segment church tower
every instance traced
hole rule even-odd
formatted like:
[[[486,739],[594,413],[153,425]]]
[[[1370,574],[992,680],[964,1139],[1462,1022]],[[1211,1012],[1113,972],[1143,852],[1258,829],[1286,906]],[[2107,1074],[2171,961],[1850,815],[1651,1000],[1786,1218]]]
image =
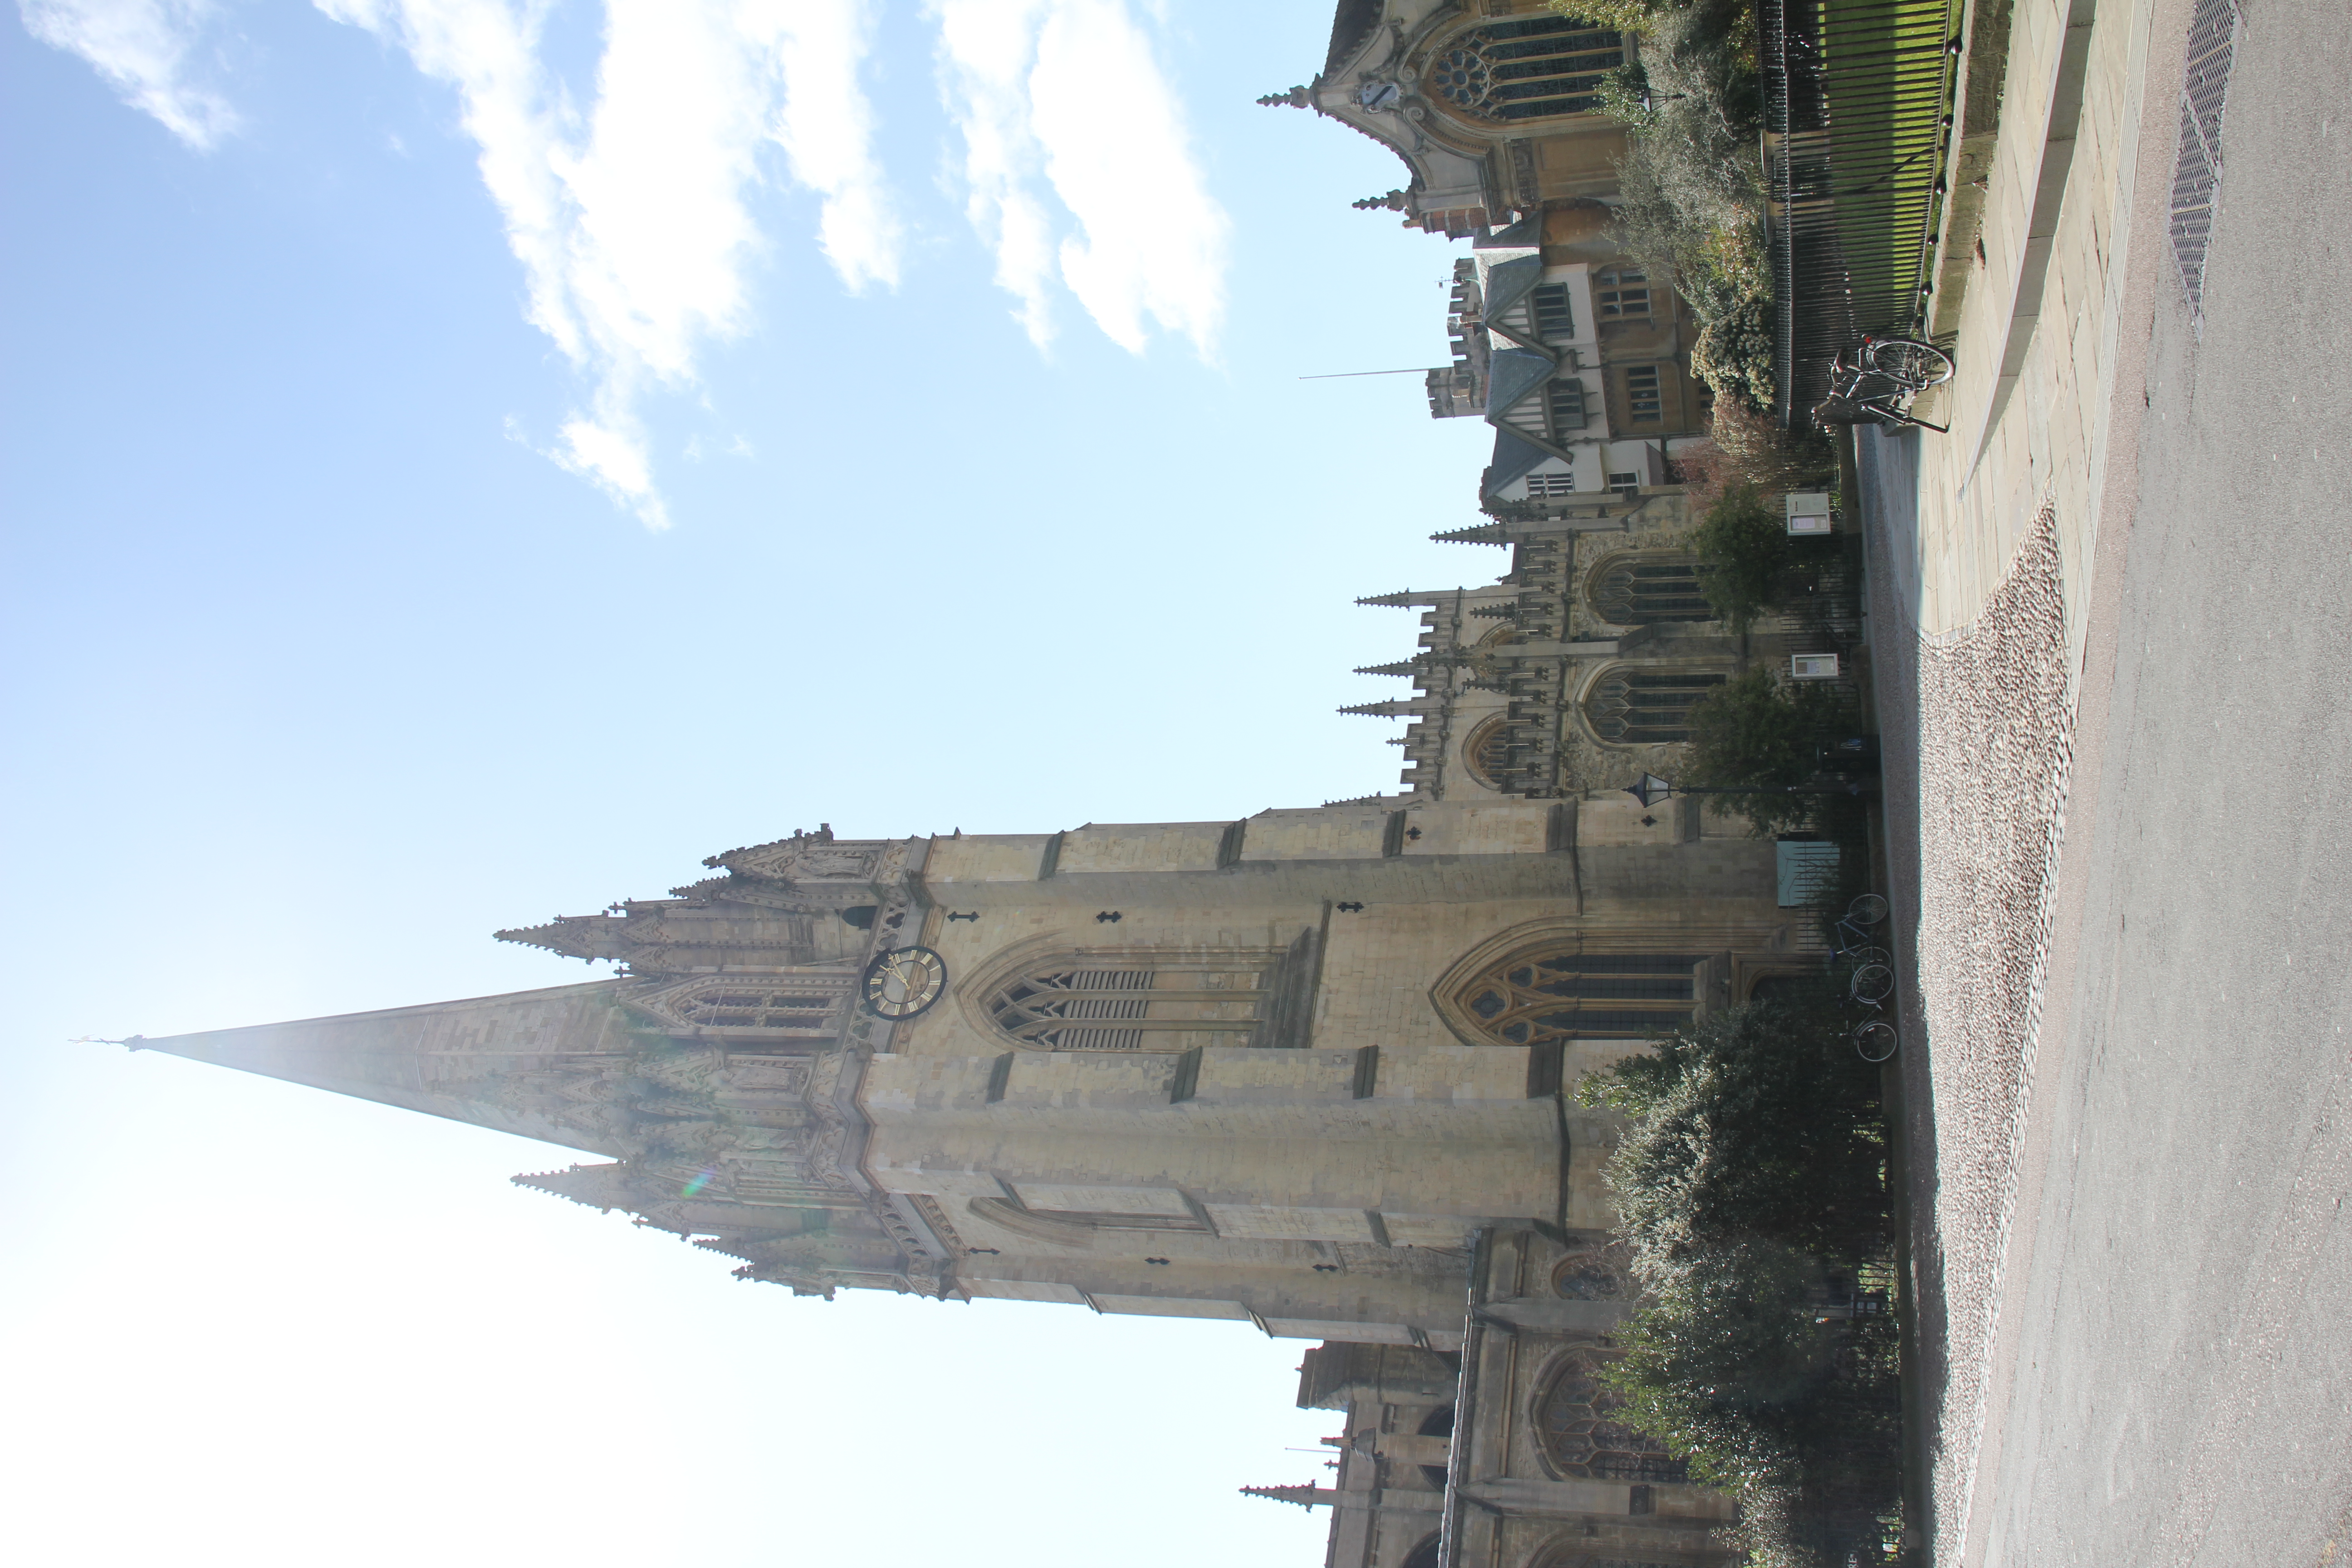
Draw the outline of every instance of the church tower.
[[[1771,846],[1617,824],[1617,804],[1487,795],[1481,799],[1378,798],[1222,822],[1087,826],[1059,833],[844,841],[824,829],[711,858],[711,876],[656,899],[499,935],[616,970],[613,977],[508,995],[137,1043],[554,1142],[595,1158],[519,1183],[643,1219],[738,1261],[738,1276],[828,1295],[841,1285],[959,1299],[992,1297],[1249,1322],[1274,1335],[1458,1350],[1471,1236],[1500,1225],[1570,1238],[1607,1226],[1601,1119],[1561,1094],[1562,1085],[1675,1022],[1803,962],[1801,925],[1775,903]]]

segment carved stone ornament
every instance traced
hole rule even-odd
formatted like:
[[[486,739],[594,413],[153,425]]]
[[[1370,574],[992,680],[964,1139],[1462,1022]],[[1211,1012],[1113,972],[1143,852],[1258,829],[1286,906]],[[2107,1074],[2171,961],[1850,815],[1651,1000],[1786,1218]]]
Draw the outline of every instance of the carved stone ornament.
[[[882,841],[836,841],[811,837],[783,840],[727,854],[719,860],[739,876],[772,880],[869,880],[886,847]]]

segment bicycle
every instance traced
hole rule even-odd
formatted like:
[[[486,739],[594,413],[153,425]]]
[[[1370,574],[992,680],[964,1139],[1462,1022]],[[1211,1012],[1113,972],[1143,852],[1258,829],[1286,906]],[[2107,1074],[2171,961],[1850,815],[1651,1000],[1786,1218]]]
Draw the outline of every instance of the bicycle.
[[[1882,1016],[1885,1002],[1895,989],[1895,976],[1889,952],[1867,940],[1874,934],[1869,929],[1885,921],[1889,907],[1883,896],[1869,892],[1856,897],[1832,928],[1839,940],[1834,957],[1853,964],[1847,976],[1847,999],[1868,1009],[1868,1015],[1847,1032],[1863,1061],[1875,1065],[1890,1059],[1900,1044],[1897,1031]]]
[[[1907,404],[1921,392],[1950,379],[1955,370],[1949,357],[1929,343],[1911,338],[1884,338],[1866,334],[1853,351],[1841,352],[1832,361],[1830,396],[1813,409],[1813,418],[1822,426],[1870,422],[1906,425],[1941,434],[1949,429],[1911,416]]]
[[[1845,914],[1833,923],[1832,933],[1837,940],[1832,957],[1859,964],[1891,964],[1891,956],[1885,949],[1875,944],[1869,928],[1884,921],[1889,908],[1885,900],[1875,893],[1864,893],[1853,900]]]

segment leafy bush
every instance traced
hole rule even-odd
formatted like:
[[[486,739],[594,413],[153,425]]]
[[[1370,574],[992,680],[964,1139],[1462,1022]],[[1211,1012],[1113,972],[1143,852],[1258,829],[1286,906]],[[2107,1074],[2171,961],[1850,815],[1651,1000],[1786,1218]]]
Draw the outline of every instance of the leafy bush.
[[[1551,0],[1550,10],[1624,33],[1639,33],[1648,25],[1652,11],[1645,0]]]
[[[1619,199],[1612,231],[1623,249],[1656,270],[1671,275],[1702,326],[1691,369],[1722,397],[1769,409],[1773,400],[1771,283],[1762,259],[1763,174],[1758,142],[1761,110],[1755,13],[1750,0],[1553,0],[1552,9],[1618,28],[1637,38],[1637,58],[1604,75],[1597,90],[1600,110],[1629,125],[1626,152],[1618,163]]]
[[[1769,298],[1748,297],[1703,324],[1691,350],[1691,373],[1713,389],[1719,400],[1735,401],[1759,410],[1770,409],[1777,396],[1773,304]]]
[[[1790,431],[1774,419],[1738,400],[1722,400],[1713,409],[1708,437],[1714,451],[1699,455],[1712,479],[1721,486],[1744,482],[1769,494],[1820,487],[1833,479],[1836,467],[1834,449],[1818,428]]]
[[[1775,1248],[1811,1258],[1874,1251],[1887,1242],[1884,1136],[1878,1125],[1878,1078],[1820,1015],[1784,1003],[1759,1002],[1722,1009],[1584,1079],[1578,1092],[1585,1103],[1622,1111],[1631,1124],[1607,1166],[1636,1277],[1664,1301],[1680,1292],[1703,1300],[1725,1259],[1782,1278]]]
[[[1900,1509],[1895,1329],[1886,1318],[1820,1322],[1816,1291],[1831,1278],[1883,1262],[1893,1239],[1884,1121],[1875,1075],[1855,1058],[1828,1018],[1810,1007],[1764,1002],[1727,1008],[1583,1080],[1580,1100],[1623,1112],[1630,1125],[1607,1167],[1645,1306],[1612,1333],[1625,1353],[1601,1373],[1623,1403],[1612,1414],[1687,1459],[1696,1479],[1739,1494],[1750,1564],[1798,1564],[1836,1558],[1855,1541],[1874,1539],[1882,1512]]]
[[[1816,771],[1815,749],[1821,741],[1852,723],[1855,715],[1841,694],[1816,685],[1783,685],[1766,668],[1755,667],[1736,677],[1691,707],[1685,774],[1692,783],[1707,787],[1781,789],[1804,784]],[[1717,811],[1745,818],[1761,837],[1802,827],[1814,810],[1807,797],[1780,792],[1717,796]]]

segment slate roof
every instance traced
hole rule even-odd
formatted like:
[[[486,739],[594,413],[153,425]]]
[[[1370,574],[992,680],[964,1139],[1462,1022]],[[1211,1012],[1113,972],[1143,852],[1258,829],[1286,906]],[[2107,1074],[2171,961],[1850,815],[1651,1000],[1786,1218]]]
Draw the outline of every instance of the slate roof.
[[[1507,411],[1553,374],[1555,364],[1548,356],[1517,348],[1496,351],[1490,358],[1486,416],[1492,419]]]
[[[1335,70],[1366,38],[1381,21],[1384,0],[1339,0],[1324,70],[1327,75]]]
[[[1489,501],[1507,485],[1530,472],[1552,456],[1509,430],[1497,429],[1492,464],[1483,473],[1481,482],[1481,500]]]
[[[1538,215],[1530,214],[1500,229],[1482,235],[1474,240],[1473,250],[1525,248],[1535,249],[1540,245],[1540,228]]]
[[[1488,321],[1496,318],[1527,295],[1541,282],[1544,268],[1538,257],[1527,257],[1502,263],[1489,268],[1485,282],[1483,315]]]

